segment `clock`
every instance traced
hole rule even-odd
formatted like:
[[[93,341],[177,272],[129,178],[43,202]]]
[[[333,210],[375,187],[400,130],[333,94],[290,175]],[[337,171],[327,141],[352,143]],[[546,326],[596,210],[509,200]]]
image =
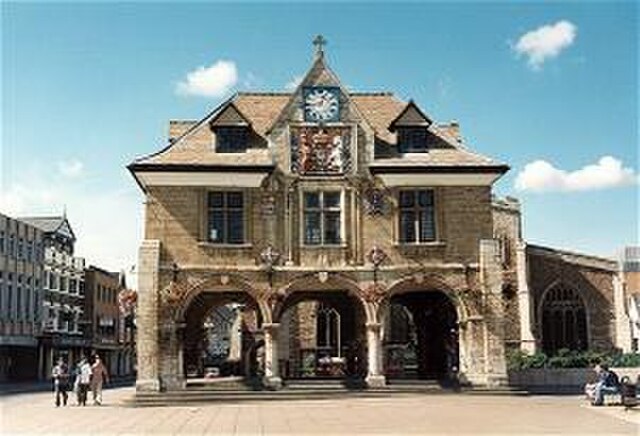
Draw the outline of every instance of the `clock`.
[[[304,107],[304,115],[305,121],[312,122],[330,122],[339,121],[339,89],[336,87],[308,87],[303,89]]]

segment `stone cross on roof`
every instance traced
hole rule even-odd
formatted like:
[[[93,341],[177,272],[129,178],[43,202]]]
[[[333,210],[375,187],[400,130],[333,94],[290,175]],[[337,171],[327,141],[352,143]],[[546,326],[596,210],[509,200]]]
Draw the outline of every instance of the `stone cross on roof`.
[[[315,53],[316,57],[321,57],[324,55],[324,51],[323,46],[327,44],[327,40],[321,35],[320,34],[315,37],[313,41],[313,45],[317,48]]]

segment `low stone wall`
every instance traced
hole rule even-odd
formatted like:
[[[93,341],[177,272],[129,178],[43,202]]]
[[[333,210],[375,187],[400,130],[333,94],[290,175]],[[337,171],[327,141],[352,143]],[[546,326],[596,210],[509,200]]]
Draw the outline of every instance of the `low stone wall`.
[[[546,391],[555,391],[580,392],[587,381],[591,381],[595,379],[595,374],[591,368],[558,368],[556,369],[527,369],[508,372],[509,385],[514,386],[521,387],[533,390]],[[621,379],[625,376],[629,377],[632,383],[636,383],[640,374],[640,368],[611,368]]]

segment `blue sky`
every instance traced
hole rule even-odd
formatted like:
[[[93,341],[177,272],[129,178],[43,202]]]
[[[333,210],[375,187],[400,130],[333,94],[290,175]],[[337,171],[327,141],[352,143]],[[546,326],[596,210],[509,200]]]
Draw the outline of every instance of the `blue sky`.
[[[517,196],[523,202],[525,238],[530,242],[609,256],[624,244],[638,244],[638,9],[634,3],[603,3],[513,4],[509,3],[305,4],[18,4],[2,3],[2,135],[0,211],[14,215],[60,213],[65,205],[79,238],[78,252],[93,262],[115,270],[133,264],[141,231],[142,195],[123,167],[135,157],[159,149],[164,143],[169,119],[196,119],[204,115],[224,97],[187,95],[175,91],[190,71],[224,60],[234,63],[237,73],[236,85],[227,90],[281,90],[309,67],[312,56],[311,37],[320,32],[328,39],[327,59],[346,87],[362,91],[391,90],[404,99],[412,98],[437,121],[459,120],[464,137],[473,149],[511,164],[512,170],[496,186],[497,194]],[[531,58],[544,42],[533,37],[533,49],[522,38],[548,25],[559,31],[558,23],[568,23],[570,35],[547,34],[558,47],[535,65]],[[600,167],[575,175],[570,173],[598,163],[603,156],[611,156],[627,170],[622,182]],[[516,179],[527,167],[525,189],[516,190]]]

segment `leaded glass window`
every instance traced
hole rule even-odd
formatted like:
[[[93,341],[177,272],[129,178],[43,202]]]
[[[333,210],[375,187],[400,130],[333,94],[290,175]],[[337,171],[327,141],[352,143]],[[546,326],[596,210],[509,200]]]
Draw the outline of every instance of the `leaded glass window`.
[[[303,196],[303,207],[304,241],[304,245],[339,245],[341,241],[341,195],[340,191],[328,192],[305,192]]]
[[[576,290],[563,286],[556,286],[545,294],[542,308],[543,346],[544,353],[555,354],[559,349],[584,350],[588,348],[586,313],[584,302]]]
[[[399,196],[399,239],[401,243],[422,243],[436,241],[435,204],[433,190],[413,190],[411,191],[400,191]]]
[[[398,146],[401,153],[414,152],[425,152],[427,149],[427,129],[420,127],[406,127],[398,129]]]
[[[331,356],[341,356],[341,317],[339,312],[333,307],[319,303],[316,314],[317,342],[317,347],[330,353]]]
[[[210,192],[208,196],[208,240],[213,243],[236,244],[241,244],[245,242],[244,233],[244,197],[242,192]]]
[[[243,152],[246,150],[248,141],[248,130],[246,127],[234,126],[217,127],[215,131],[216,137],[216,152],[223,153],[234,153]]]

